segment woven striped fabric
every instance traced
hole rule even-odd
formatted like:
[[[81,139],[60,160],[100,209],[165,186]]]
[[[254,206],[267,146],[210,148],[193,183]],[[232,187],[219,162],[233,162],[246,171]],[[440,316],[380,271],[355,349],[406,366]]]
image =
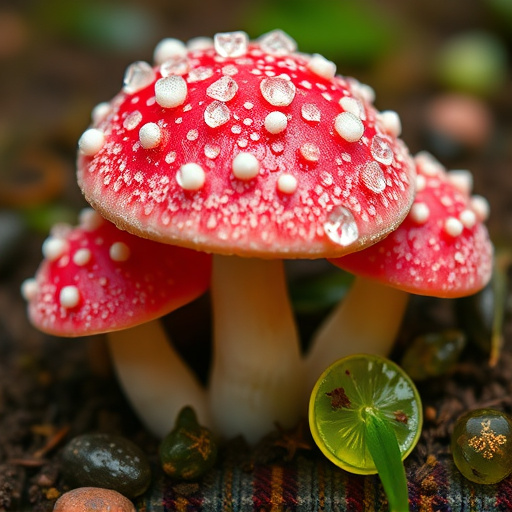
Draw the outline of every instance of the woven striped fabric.
[[[175,483],[164,477],[157,480],[150,493],[137,503],[137,510],[147,512],[322,512],[389,512],[387,501],[377,476],[361,476],[348,474],[324,459],[297,457],[294,462],[269,465],[257,465],[249,470],[227,462],[210,473],[199,483]],[[406,466],[409,484],[410,508],[411,512],[477,512],[512,511],[512,479],[507,479],[496,485],[479,485],[470,483],[459,473],[450,460],[441,462],[434,461],[419,467]]]

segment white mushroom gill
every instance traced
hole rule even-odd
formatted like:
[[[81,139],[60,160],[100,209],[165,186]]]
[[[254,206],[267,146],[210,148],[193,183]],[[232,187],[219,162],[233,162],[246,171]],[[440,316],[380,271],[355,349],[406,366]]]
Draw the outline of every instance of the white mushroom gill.
[[[254,443],[274,428],[276,422],[286,428],[293,426],[303,412],[303,364],[301,360],[297,333],[287,293],[281,260],[263,260],[215,255],[213,261],[212,294],[214,326],[214,353],[210,386],[210,404],[214,422],[220,433],[229,438],[242,433],[250,443]]]

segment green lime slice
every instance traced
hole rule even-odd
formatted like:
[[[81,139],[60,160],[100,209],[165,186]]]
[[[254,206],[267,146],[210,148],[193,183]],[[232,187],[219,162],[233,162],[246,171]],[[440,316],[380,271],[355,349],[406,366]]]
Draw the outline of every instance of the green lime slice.
[[[417,390],[412,381],[400,367],[391,361],[376,355],[356,354],[339,360],[325,370],[317,382],[312,392],[309,408],[309,421],[313,438],[326,457],[339,467],[356,474],[377,474],[377,468],[369,448],[369,437],[378,424],[389,426],[388,430],[395,435],[402,460],[412,451],[420,436],[422,424],[422,412],[421,401]]]

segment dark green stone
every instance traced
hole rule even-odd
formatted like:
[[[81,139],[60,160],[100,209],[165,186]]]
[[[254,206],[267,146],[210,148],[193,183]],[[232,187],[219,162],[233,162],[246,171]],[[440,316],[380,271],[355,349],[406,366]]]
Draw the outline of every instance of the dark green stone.
[[[449,329],[441,332],[426,334],[415,338],[404,354],[400,365],[413,380],[418,381],[448,373],[458,361],[460,355],[466,344],[466,339],[465,334],[461,331],[453,329]]]
[[[74,487],[99,487],[115,490],[129,498],[133,498],[144,493],[150,484],[151,478],[151,472],[149,463],[145,454],[139,447],[127,439],[120,436],[100,433],[98,434],[86,434],[73,438],[64,449],[62,456],[62,470],[65,480]]]

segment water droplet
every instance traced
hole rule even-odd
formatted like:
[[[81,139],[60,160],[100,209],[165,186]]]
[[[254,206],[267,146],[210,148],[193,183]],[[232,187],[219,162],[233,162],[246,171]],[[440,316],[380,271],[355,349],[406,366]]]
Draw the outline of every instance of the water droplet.
[[[377,193],[381,193],[386,187],[386,182],[385,177],[382,170],[380,166],[377,162],[371,162],[367,163],[364,167],[361,172],[361,179],[365,186],[370,190]]]
[[[248,37],[246,33],[241,31],[225,33],[216,34],[214,37],[214,46],[217,54],[222,57],[231,57],[231,58],[243,56],[247,53],[248,45]]]
[[[304,120],[309,121],[316,122],[320,122],[321,118],[321,111],[315,104],[307,103],[302,105],[301,109],[301,113]]]
[[[206,107],[204,114],[204,118],[207,125],[213,128],[220,126],[228,122],[230,118],[230,111],[228,107],[223,103],[217,100],[215,100]]]
[[[295,97],[296,90],[295,85],[290,81],[280,77],[272,77],[261,80],[260,89],[263,96],[272,106],[289,106]]]
[[[138,61],[130,65],[125,72],[123,84],[124,84],[123,90],[127,93],[132,94],[137,92],[148,86],[155,80],[156,76],[155,72],[151,66],[146,62],[142,61]]]
[[[124,119],[123,126],[126,130],[132,130],[136,128],[142,120],[142,115],[139,111],[135,111],[131,113]]]
[[[211,159],[215,159],[220,153],[220,146],[211,144],[206,144],[204,147],[204,152],[206,157]]]
[[[205,80],[209,78],[214,75],[213,69],[205,66],[201,66],[191,70],[188,76],[187,81],[191,83]]]
[[[310,143],[305,143],[300,147],[300,152],[303,158],[310,162],[317,162],[320,157],[320,150],[316,144]]]
[[[169,59],[162,63],[160,67],[160,72],[162,77],[166,77],[174,75],[183,75],[188,73],[190,67],[188,58],[184,57],[174,57]]]
[[[380,136],[376,135],[372,141],[370,150],[373,157],[379,162],[385,165],[390,165],[393,161],[393,154],[392,150],[387,142]]]
[[[350,210],[341,206],[337,206],[330,214],[323,227],[326,234],[335,244],[345,247],[350,245],[358,239],[359,235],[358,228],[353,215]]]
[[[269,54],[277,56],[284,56],[294,52],[297,48],[297,43],[286,33],[280,30],[274,30],[259,37],[260,46],[263,51]]]
[[[210,97],[217,100],[225,102],[230,101],[235,95],[238,90],[238,85],[234,79],[229,76],[223,76],[223,77],[211,84],[207,89],[206,94]]]

